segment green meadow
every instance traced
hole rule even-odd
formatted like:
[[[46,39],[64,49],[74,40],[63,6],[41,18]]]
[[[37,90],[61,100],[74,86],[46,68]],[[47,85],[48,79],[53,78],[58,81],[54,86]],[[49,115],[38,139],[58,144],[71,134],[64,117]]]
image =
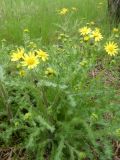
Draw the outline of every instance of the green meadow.
[[[104,1],[106,0],[84,0],[84,2],[81,0],[48,0],[36,0],[33,1],[29,0],[1,0],[0,15],[0,40],[5,39],[12,42],[13,43],[21,43],[22,41],[22,32],[24,28],[28,28],[30,31],[32,38],[37,38],[42,37],[43,41],[43,42],[48,43],[54,39],[56,28],[57,30],[57,24],[58,24],[62,25],[63,21],[63,18],[59,15],[57,11],[64,7],[66,7],[70,9],[71,7],[75,7],[79,10],[71,16],[71,27],[76,20],[81,21],[82,19],[86,19],[88,21],[96,21],[101,27],[105,27],[108,31],[107,20],[106,21],[107,8],[107,2]],[[98,4],[100,3],[105,3],[103,4]]]

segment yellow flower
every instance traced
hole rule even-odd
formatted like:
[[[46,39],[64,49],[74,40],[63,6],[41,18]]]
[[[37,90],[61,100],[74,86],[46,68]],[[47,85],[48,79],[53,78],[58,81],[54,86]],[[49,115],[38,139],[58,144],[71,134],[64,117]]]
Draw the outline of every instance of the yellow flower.
[[[37,57],[36,55],[35,57],[35,54],[31,52],[29,52],[28,55],[26,53],[23,58],[23,62],[21,62],[22,64],[22,66],[26,66],[29,68],[27,69],[32,69],[36,67],[39,63],[39,61]]]
[[[99,29],[96,28],[95,31],[92,32],[92,36],[95,38],[95,42],[98,42],[103,39],[103,37],[99,30]]]
[[[113,32],[115,33],[120,31],[119,30],[118,28],[113,28]]]
[[[48,67],[45,72],[45,74],[48,76],[57,74],[56,73],[56,71],[49,67]]]
[[[84,39],[84,41],[89,41],[90,37],[89,36],[85,36]]]
[[[104,46],[106,52],[111,56],[115,56],[118,52],[118,47],[117,43],[113,42],[109,42],[105,44],[107,45]]]
[[[60,15],[64,15],[68,13],[69,10],[66,8],[62,8],[59,13]]]
[[[16,61],[20,60],[23,56],[24,52],[24,49],[22,48],[18,49],[17,50],[17,51],[12,53],[11,57],[11,61]]]
[[[25,76],[25,71],[24,70],[20,70],[19,73],[19,74],[21,77]]]
[[[84,28],[80,28],[79,31],[80,32],[82,36],[88,35],[91,31],[91,29],[87,27],[82,27]]]
[[[35,51],[37,52],[37,56],[43,60],[44,61],[48,60],[48,54],[45,52],[41,50],[37,50],[39,51]]]

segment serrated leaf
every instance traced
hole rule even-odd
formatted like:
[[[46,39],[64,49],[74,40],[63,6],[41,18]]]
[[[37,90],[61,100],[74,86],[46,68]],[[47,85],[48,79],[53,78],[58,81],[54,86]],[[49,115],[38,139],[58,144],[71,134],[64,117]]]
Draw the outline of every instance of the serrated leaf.
[[[62,152],[62,151],[64,147],[64,138],[62,137],[56,152],[54,160],[61,160]]]
[[[37,121],[38,121],[46,128],[52,132],[54,132],[55,128],[48,123],[43,117],[39,115],[38,117],[37,115],[37,119],[36,117]]]

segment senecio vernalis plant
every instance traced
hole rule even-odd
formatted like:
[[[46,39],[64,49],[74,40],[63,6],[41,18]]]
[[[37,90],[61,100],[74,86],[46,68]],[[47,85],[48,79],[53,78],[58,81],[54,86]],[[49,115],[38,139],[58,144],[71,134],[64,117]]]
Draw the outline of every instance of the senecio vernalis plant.
[[[72,32],[72,28],[64,28],[64,32],[61,30],[57,32],[56,42],[48,47],[43,46],[39,40],[35,42],[31,42],[28,29],[24,29],[24,44],[22,47],[10,46],[3,46],[1,51],[5,50],[7,59],[3,58],[4,62],[0,67],[0,74],[3,75],[0,79],[0,105],[2,109],[0,129],[0,143],[3,146],[9,146],[25,152],[25,159],[46,160],[64,160],[105,159],[112,159],[114,156],[113,141],[120,138],[120,132],[119,123],[120,117],[119,106],[119,95],[115,86],[118,83],[113,80],[112,68],[117,68],[119,60],[119,48],[118,44],[119,38],[119,29],[114,28],[111,35],[108,39],[103,35],[101,30],[97,27],[95,27],[95,23],[91,22],[83,27],[77,28]],[[59,14],[64,15],[70,11],[64,7]],[[13,154],[13,160],[17,155],[19,160],[19,155]]]

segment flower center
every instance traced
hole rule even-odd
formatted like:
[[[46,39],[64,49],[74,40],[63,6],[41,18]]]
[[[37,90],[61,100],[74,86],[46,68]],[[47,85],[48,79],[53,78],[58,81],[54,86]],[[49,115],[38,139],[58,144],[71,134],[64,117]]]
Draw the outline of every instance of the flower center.
[[[28,58],[27,61],[28,66],[29,65],[33,65],[35,62],[36,61],[32,58]]]
[[[110,46],[109,49],[110,52],[113,52],[114,51],[114,47],[112,46]]]

